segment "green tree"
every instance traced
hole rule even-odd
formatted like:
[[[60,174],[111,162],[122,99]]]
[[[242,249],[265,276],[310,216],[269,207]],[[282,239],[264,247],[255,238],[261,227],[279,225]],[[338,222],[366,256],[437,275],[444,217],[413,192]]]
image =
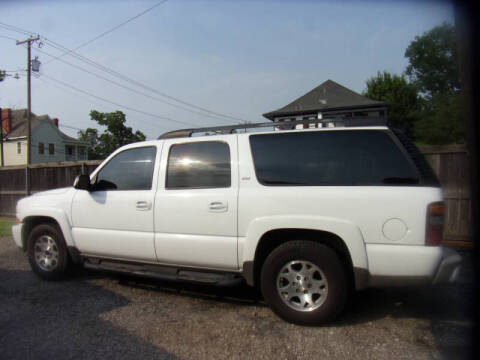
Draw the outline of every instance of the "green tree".
[[[111,153],[118,148],[124,145],[145,140],[146,136],[140,131],[133,132],[131,127],[125,126],[126,118],[124,113],[119,111],[104,113],[93,110],[90,113],[91,120],[96,121],[99,125],[107,127],[100,136],[97,129],[92,128],[88,128],[84,131],[79,131],[78,133],[80,140],[86,141],[89,145],[89,159],[104,159]]]
[[[426,32],[421,36],[417,36],[410,44],[406,50],[405,56],[409,61],[406,72],[411,81],[426,98],[430,98],[438,94],[457,94],[460,89],[460,80],[457,56],[457,51],[456,36],[454,26],[446,23],[441,24],[443,25],[437,26]]]
[[[460,94],[452,95],[438,94],[424,102],[419,120],[415,124],[414,133],[414,137],[417,142],[423,144],[434,144],[441,145],[455,143],[463,143],[465,138],[465,130],[463,112],[463,99]]]
[[[405,76],[401,76],[384,71],[383,73],[378,72],[376,76],[372,77],[366,81],[366,89],[364,95],[374,100],[385,101],[388,105],[388,110],[389,124],[394,127],[401,129],[408,135],[412,137],[414,129],[414,122],[418,119],[419,101],[416,88],[406,80]]]
[[[98,145],[98,130],[94,128],[88,128],[84,131],[80,130],[78,133],[79,139],[87,143],[88,143],[88,159],[94,160],[95,159],[102,159],[105,157],[101,157],[98,152],[99,152]]]
[[[443,144],[463,142],[465,136],[464,117],[460,91],[461,87],[457,55],[457,49],[455,29],[453,25],[445,23],[435,27],[414,39],[406,49],[405,56],[409,61],[406,72],[411,82],[419,92],[421,109],[419,119],[415,124],[414,135],[416,141],[427,144]]]

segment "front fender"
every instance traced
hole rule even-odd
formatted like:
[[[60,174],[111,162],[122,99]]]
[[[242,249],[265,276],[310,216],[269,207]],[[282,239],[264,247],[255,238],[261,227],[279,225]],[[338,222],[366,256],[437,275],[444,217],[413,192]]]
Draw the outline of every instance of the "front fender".
[[[358,273],[364,273],[368,272],[368,261],[364,239],[360,229],[353,223],[337,218],[313,216],[269,216],[255,219],[249,225],[245,238],[239,240],[239,263],[243,264],[247,262],[252,263],[254,260],[257,247],[260,240],[264,234],[270,231],[280,229],[293,229],[314,230],[328,232],[337,236],[343,240],[350,254],[356,278]],[[362,287],[362,284],[357,284],[357,288]]]
[[[66,213],[62,210],[57,208],[51,207],[43,207],[41,208],[32,208],[26,211],[22,212],[20,220],[23,222],[28,218],[41,217],[46,217],[51,218],[57,222],[62,232],[67,246],[70,247],[72,246],[75,247],[75,242],[74,242],[71,229],[72,229],[71,223]]]

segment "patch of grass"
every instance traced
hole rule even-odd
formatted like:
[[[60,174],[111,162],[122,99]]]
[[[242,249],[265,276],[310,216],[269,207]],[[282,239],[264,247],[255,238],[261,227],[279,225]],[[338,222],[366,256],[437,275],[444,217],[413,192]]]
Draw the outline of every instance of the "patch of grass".
[[[15,222],[16,222],[14,218],[0,217],[0,236],[10,236],[12,235],[11,230],[11,226],[15,224]]]

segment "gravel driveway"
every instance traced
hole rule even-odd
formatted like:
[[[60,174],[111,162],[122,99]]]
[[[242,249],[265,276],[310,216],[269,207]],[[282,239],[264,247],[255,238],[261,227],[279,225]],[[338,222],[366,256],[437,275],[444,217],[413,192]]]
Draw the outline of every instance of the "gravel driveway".
[[[418,289],[374,289],[358,292],[345,313],[336,323],[323,327],[302,327],[286,323],[275,316],[262,302],[261,298],[253,289],[246,287],[225,290],[209,287],[173,284],[77,270],[70,279],[60,282],[45,282],[36,277],[30,270],[25,254],[16,248],[11,237],[2,237],[0,241],[0,359],[253,359],[314,359],[318,358],[379,359],[414,359],[466,358],[470,350],[470,333],[473,326],[471,309],[471,258],[465,253],[466,268],[461,275],[461,281],[454,286],[426,287]]]

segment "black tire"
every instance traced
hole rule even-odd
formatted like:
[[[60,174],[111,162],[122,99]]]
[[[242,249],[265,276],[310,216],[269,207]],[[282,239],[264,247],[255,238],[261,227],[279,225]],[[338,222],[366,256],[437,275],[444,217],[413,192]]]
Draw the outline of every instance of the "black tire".
[[[347,300],[349,290],[347,273],[344,265],[334,250],[323,244],[310,241],[295,240],[287,242],[274,249],[266,259],[262,267],[260,281],[261,289],[264,299],[276,314],[283,319],[289,322],[301,325],[320,325],[335,319],[342,311]],[[294,280],[299,278],[295,276],[291,284],[279,273],[290,275],[290,271],[284,267],[292,269],[292,275],[300,274],[294,272],[294,266],[303,266],[311,271],[315,271],[315,278],[313,288],[318,287],[317,293],[310,295],[312,300],[309,306],[306,300],[302,305],[300,298],[293,295],[280,295],[281,287],[285,286],[296,291],[300,291],[299,295],[304,295],[301,291],[310,292],[312,285],[307,283],[308,277],[302,278],[301,283]],[[321,279],[326,279],[326,285],[316,285],[325,281]],[[298,290],[300,286],[304,290]]]
[[[69,266],[69,259],[67,249],[63,235],[60,229],[54,224],[48,223],[46,224],[41,224],[34,227],[28,236],[27,243],[27,249],[28,259],[31,267],[34,272],[43,279],[48,280],[61,280],[65,275]],[[37,253],[41,252],[43,244],[50,244],[50,248],[44,251],[45,255]],[[46,260],[42,262],[40,259],[42,258]],[[36,252],[39,257],[36,258]]]

